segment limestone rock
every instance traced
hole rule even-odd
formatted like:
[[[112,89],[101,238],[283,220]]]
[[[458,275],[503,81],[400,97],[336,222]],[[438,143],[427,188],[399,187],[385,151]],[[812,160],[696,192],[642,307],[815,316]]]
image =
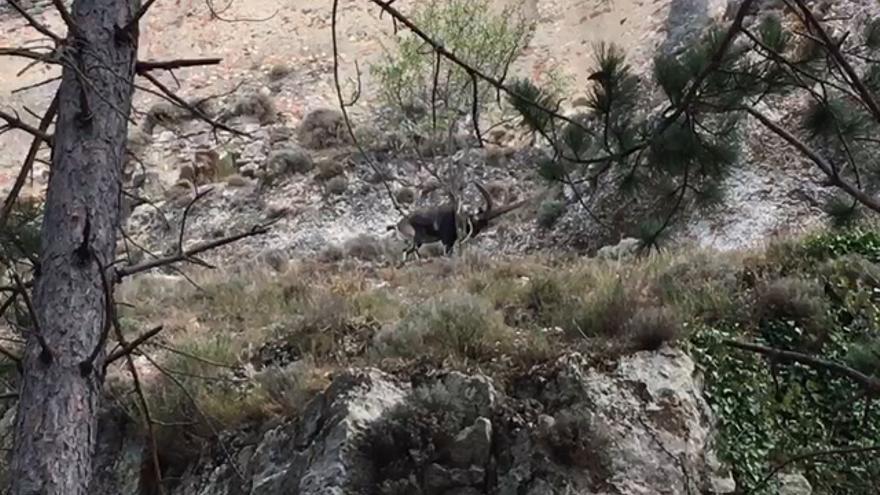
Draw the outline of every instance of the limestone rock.
[[[640,245],[641,241],[635,238],[623,238],[618,244],[611,246],[606,246],[599,249],[596,256],[601,259],[617,260],[627,258],[636,253]]]
[[[778,485],[778,495],[811,495],[813,491],[809,482],[801,473],[782,473],[777,475]]]
[[[480,466],[484,466],[488,463],[491,451],[492,431],[492,425],[489,419],[480,416],[472,426],[467,427],[458,434],[451,445],[449,454],[452,462],[455,466],[461,467],[465,467],[473,465]]]

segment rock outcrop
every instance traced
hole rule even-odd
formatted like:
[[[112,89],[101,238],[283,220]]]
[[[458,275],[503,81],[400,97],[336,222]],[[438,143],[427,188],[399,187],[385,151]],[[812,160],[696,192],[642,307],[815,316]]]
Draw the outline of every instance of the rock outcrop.
[[[217,444],[179,474],[179,480],[171,483],[170,495],[393,494],[629,494],[732,493],[734,481],[725,475],[713,451],[711,412],[701,396],[699,380],[692,361],[682,350],[666,348],[656,352],[644,352],[621,358],[614,366],[591,367],[580,354],[568,355],[504,386],[485,376],[454,371],[433,372],[406,380],[372,369],[347,370],[307,405],[301,417],[276,424],[221,434]],[[102,422],[94,494],[148,493],[149,477],[142,440],[126,429],[126,420],[108,413]]]

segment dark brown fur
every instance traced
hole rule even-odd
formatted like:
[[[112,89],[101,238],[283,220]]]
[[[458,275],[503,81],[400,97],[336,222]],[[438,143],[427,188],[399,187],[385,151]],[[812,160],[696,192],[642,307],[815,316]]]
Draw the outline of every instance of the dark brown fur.
[[[480,209],[476,214],[458,213],[454,205],[448,204],[432,208],[415,211],[396,224],[388,226],[386,230],[396,230],[406,237],[412,239],[412,244],[404,250],[405,259],[411,254],[418,256],[418,250],[422,244],[441,242],[444,246],[446,255],[451,255],[455,244],[459,239],[459,229],[463,230],[469,239],[474,237],[484,230],[489,227],[491,221],[501,215],[521,206],[525,201],[520,202],[494,209],[491,196],[481,184],[475,183],[485,201],[485,207]]]

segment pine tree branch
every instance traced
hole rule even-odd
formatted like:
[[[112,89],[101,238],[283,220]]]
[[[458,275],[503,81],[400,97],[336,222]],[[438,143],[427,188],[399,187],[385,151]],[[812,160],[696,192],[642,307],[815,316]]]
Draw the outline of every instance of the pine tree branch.
[[[858,384],[871,394],[880,394],[880,379],[865,374],[850,367],[837,363],[794,351],[788,351],[760,345],[740,342],[731,340],[726,340],[721,343],[727,346],[767,356],[772,359],[785,362],[796,362],[816,369],[829,371],[833,373],[850,379]]]
[[[17,0],[6,0],[6,2],[24,18],[30,26],[42,34],[50,38],[55,42],[56,46],[61,44],[63,42],[63,38],[52,31],[44,24],[40,22],[34,17],[27,12],[25,8],[20,5]]]
[[[37,138],[51,146],[52,144],[52,137],[40,129],[27,124],[16,115],[15,115],[0,111],[0,120],[4,121],[6,125],[0,126],[0,133],[10,129],[17,129],[25,132]]]
[[[703,70],[693,81],[688,90],[677,105],[673,113],[664,119],[657,133],[659,134],[663,132],[685,112],[689,109],[694,100],[698,95],[704,81],[721,66],[725,56],[739,33],[741,32],[744,20],[755,0],[744,0],[741,4],[735,16],[733,21],[719,47],[713,55],[709,62]]]
[[[41,144],[43,139],[36,136],[33,140],[14,184],[7,196],[0,211],[0,231],[4,228],[7,221],[20,192],[24,185],[27,177],[31,171]],[[45,133],[52,122],[58,109],[58,91],[55,95],[38,126],[38,131]]]
[[[163,326],[159,325],[137,337],[137,338],[116,350],[107,356],[104,364],[105,368],[121,358],[129,355],[137,349],[148,340],[158,334],[163,330]]]
[[[824,27],[815,16],[803,0],[794,0],[802,12],[808,25],[813,27],[816,31],[820,40],[840,68],[849,78],[849,82],[860,96],[862,101],[868,108],[877,122],[880,122],[880,105],[874,97],[873,93],[868,89],[853,67],[842,53],[840,49],[840,45],[831,39]]]
[[[222,58],[198,58],[196,59],[177,59],[165,61],[138,61],[136,64],[136,72],[141,75],[147,72],[155,70],[170,70],[182,68],[213,65],[217,65],[222,62]]]
[[[193,115],[209,124],[215,129],[220,129],[238,136],[248,136],[248,134],[230,127],[222,123],[216,121],[194,106],[185,101],[173,91],[165,85],[154,76],[148,72],[138,74],[147,79],[174,103],[187,110]]]
[[[63,0],[52,0],[52,3],[60,15],[62,19],[67,26],[69,33],[74,36],[72,37],[79,38],[83,37],[81,31],[70,13],[64,4]]]
[[[876,212],[880,212],[880,201],[876,198],[855,186],[840,175],[834,165],[802,141],[763,114],[751,107],[744,107],[745,111],[757,119],[766,127],[812,161],[834,184],[865,206]]]
[[[235,242],[242,239],[267,233],[270,229],[264,225],[258,225],[247,231],[219,239],[200,243],[188,250],[169,256],[149,261],[136,265],[128,266],[116,269],[116,278],[117,282],[125,277],[164,266],[187,260],[198,254]]]

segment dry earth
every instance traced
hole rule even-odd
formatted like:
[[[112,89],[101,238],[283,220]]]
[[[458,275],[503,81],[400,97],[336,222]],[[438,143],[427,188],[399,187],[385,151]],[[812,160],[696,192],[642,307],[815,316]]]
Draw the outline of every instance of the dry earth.
[[[307,0],[238,0],[223,2],[216,7],[223,18],[236,21],[213,20],[204,0],[160,0],[152,8],[141,31],[140,59],[166,60],[176,58],[223,57],[222,63],[216,67],[178,71],[183,94],[204,95],[229,90],[242,80],[254,77],[278,64],[288,65],[293,72],[276,104],[293,126],[312,108],[334,104],[331,52],[331,2]],[[500,8],[511,4],[520,7],[525,16],[538,19],[538,27],[531,45],[516,67],[518,74],[540,77],[542,71],[556,63],[578,82],[589,72],[592,43],[613,40],[627,49],[637,66],[644,63],[654,47],[664,40],[663,27],[671,5],[667,0],[580,0],[576,1],[504,0],[493,2]],[[387,16],[379,20],[377,8],[366,0],[340,0],[339,31],[344,78],[355,76],[354,61],[365,67],[380,56],[394,30]],[[55,84],[17,93],[12,91],[58,75],[58,70],[33,69],[18,75],[27,64],[26,60],[3,57],[0,61],[0,105],[13,108],[29,107],[37,111],[47,103]],[[10,133],[0,137],[0,188],[6,188],[27,145],[27,135]],[[16,46],[37,36],[19,19],[7,14],[0,22],[0,46]],[[62,32],[63,23],[52,11],[40,16],[52,28]],[[398,2],[405,13],[423,1]],[[138,108],[154,98],[141,92]],[[369,75],[364,73],[365,88],[370,89]]]

